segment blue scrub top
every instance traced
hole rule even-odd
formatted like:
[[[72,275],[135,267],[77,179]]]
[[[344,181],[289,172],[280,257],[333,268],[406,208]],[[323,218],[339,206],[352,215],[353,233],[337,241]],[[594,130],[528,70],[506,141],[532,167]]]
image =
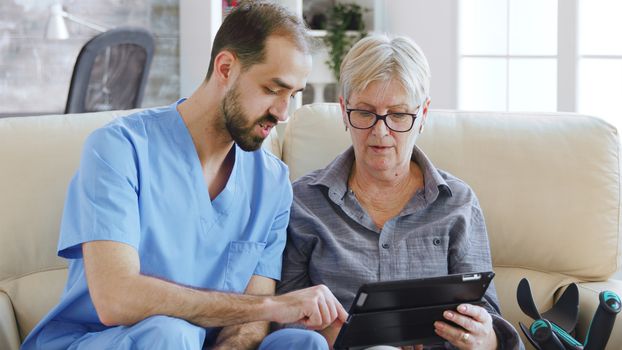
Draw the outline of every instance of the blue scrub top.
[[[278,159],[263,149],[248,153],[235,146],[235,164],[225,188],[214,200],[210,199],[200,163],[190,134],[176,108],[181,100],[167,107],[142,111],[116,120],[92,133],[85,144],[79,169],[70,184],[64,210],[58,247],[58,255],[70,260],[68,280],[60,302],[37,326],[24,342],[23,350],[38,346],[54,348],[54,344],[62,346],[88,332],[96,332],[108,328],[100,322],[88,292],[81,249],[81,243],[97,240],[112,240],[130,245],[138,251],[142,274],[193,287],[243,293],[252,275],[259,275],[279,280],[292,194],[287,167]]]

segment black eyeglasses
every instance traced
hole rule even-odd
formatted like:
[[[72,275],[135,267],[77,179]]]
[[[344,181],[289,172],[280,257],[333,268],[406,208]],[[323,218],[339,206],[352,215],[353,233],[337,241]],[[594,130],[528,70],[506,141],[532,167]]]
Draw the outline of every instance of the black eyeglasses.
[[[369,129],[375,126],[378,121],[382,120],[389,129],[396,132],[407,132],[411,130],[421,108],[418,107],[417,113],[389,113],[384,115],[380,115],[370,111],[358,109],[350,109],[346,108],[346,111],[350,125],[354,128],[359,129]]]

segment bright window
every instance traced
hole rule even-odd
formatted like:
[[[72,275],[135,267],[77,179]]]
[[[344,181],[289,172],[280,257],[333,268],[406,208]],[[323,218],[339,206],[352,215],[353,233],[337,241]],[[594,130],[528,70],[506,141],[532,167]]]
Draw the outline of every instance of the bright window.
[[[460,109],[481,110],[524,111],[555,111],[557,106],[557,0],[461,0],[459,12],[459,99],[458,104]]]
[[[622,31],[622,21],[619,20],[622,13],[622,1],[618,0],[580,0],[579,4],[580,8],[579,13],[579,45],[581,54],[590,55],[622,55],[622,40],[620,40],[619,35]]]
[[[622,23],[619,18],[622,11],[622,2],[618,0],[582,0],[579,2],[578,51],[579,55],[577,91],[578,102],[577,107],[578,112],[588,114],[600,116],[618,126],[622,127],[622,117],[619,108],[622,95],[622,41],[619,36],[622,31]]]
[[[622,112],[618,111],[622,94],[622,40],[618,37],[622,30],[622,22],[619,18],[622,11],[622,0],[461,0],[459,10],[459,62],[458,107],[462,109],[516,111],[555,111],[560,110],[588,114],[601,117],[622,128]]]

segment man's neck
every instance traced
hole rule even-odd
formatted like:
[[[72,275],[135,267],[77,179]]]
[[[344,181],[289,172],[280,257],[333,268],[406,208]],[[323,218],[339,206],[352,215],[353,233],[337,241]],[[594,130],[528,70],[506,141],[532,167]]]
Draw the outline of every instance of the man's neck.
[[[211,169],[212,172],[220,167],[233,146],[233,141],[225,126],[220,114],[220,95],[216,93],[209,93],[215,90],[209,82],[203,84],[185,101],[177,106],[179,112],[191,135],[200,162],[204,170]]]

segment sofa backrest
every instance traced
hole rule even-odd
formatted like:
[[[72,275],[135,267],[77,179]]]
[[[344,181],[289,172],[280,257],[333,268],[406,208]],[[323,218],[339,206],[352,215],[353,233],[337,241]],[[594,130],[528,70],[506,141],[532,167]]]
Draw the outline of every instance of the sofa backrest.
[[[60,223],[67,187],[77,168],[84,141],[90,132],[117,117],[129,114],[133,111],[112,111],[95,113],[7,118],[0,119],[0,238],[0,316],[14,312],[19,330],[9,329],[10,324],[0,324],[0,349],[3,342],[14,343],[16,335],[21,341],[44,315],[56,304],[66,281],[66,261],[56,256],[56,252]],[[280,157],[280,146],[275,130],[264,143],[265,148]]]
[[[495,282],[504,313],[511,320],[525,319],[516,304],[516,287],[520,278],[527,277],[536,288],[535,297],[544,310],[552,304],[552,296],[571,281],[604,281],[618,269],[620,252],[620,156],[618,135],[614,127],[597,118],[572,114],[564,114],[434,111],[429,113],[424,131],[417,143],[437,167],[450,172],[470,185],[478,196],[486,219],[496,276]],[[292,179],[325,165],[351,144],[349,133],[344,131],[339,104],[323,104],[305,105],[293,115],[286,128],[283,143],[283,159],[289,166]]]

